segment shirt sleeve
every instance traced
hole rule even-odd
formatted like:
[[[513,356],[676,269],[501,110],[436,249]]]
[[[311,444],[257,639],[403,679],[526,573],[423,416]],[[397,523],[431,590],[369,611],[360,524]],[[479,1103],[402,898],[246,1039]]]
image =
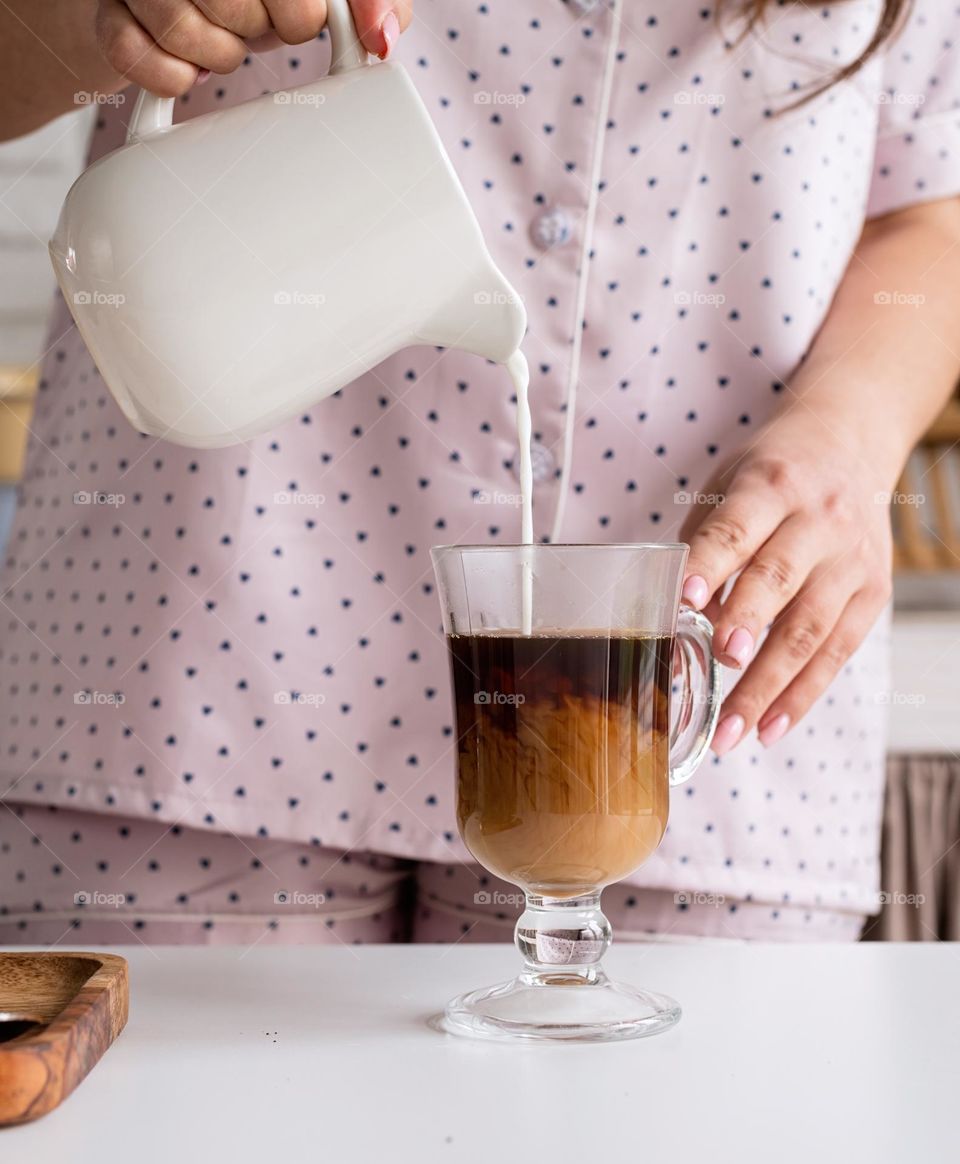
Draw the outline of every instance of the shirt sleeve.
[[[960,194],[960,8],[943,0],[914,0],[904,27],[887,45],[882,63],[882,78],[877,97],[879,107],[878,134],[866,216],[878,216],[918,203]]]

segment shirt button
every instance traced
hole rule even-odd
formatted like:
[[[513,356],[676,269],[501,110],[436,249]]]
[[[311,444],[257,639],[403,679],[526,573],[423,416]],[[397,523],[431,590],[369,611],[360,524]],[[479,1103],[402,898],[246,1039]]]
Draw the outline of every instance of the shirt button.
[[[559,209],[553,209],[542,214],[532,222],[530,230],[532,239],[537,246],[545,250],[555,247],[564,245],[570,241],[572,234],[572,229],[569,217],[565,212]]]
[[[535,484],[541,483],[549,479],[554,475],[555,463],[555,457],[549,448],[539,441],[533,440],[530,447],[532,476]],[[514,473],[519,479],[520,471],[520,461],[518,455],[514,459]]]

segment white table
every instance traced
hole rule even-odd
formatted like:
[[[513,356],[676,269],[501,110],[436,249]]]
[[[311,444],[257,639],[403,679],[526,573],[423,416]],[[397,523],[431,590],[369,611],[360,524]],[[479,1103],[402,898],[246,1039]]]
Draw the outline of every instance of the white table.
[[[623,1044],[529,1046],[480,1043],[433,1032],[425,1021],[453,992],[508,976],[516,966],[509,946],[234,949],[136,948],[122,951],[131,962],[132,1008],[126,1032],[64,1106],[35,1124],[0,1133],[0,1160],[8,1164],[240,1164],[255,1161],[331,1164],[647,1164],[661,1161],[757,1164],[938,1164],[960,1158],[960,947],[953,945],[690,945],[620,946],[609,955],[609,970],[680,998],[686,1011],[679,1027],[663,1035]]]

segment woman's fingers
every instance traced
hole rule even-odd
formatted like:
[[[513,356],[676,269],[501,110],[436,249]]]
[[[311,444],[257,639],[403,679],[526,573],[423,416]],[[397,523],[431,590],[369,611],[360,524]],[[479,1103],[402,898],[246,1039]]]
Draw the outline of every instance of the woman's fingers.
[[[202,70],[225,74],[237,68],[250,50],[247,40],[260,52],[274,43],[301,44],[316,37],[327,21],[327,0],[125,0],[100,0],[97,21],[99,44],[105,58],[121,75],[161,96],[175,97],[189,90]],[[352,9],[360,38],[369,52],[387,57],[411,19],[412,0],[353,0]]]
[[[410,23],[412,12],[412,0],[351,0],[351,6],[359,37],[367,51],[385,59],[393,50],[401,31],[405,30]]]
[[[368,51],[384,59],[392,52],[401,31],[407,29],[412,16],[412,0],[401,3],[390,4],[387,0],[354,0],[352,7],[355,25],[362,43]],[[275,32],[271,31],[266,34],[246,40],[248,49],[256,53],[268,51],[285,43]]]
[[[688,525],[684,527],[690,546],[683,593],[685,600],[701,609],[731,575],[740,570],[770,537],[791,510],[790,502],[783,492],[774,488],[759,487],[755,472],[751,471],[737,476],[724,500],[705,517],[696,528],[688,533]]]
[[[823,532],[798,515],[789,518],[757,552],[743,569],[715,618],[714,650],[721,662],[728,666],[744,668],[753,656],[760,635],[798,593],[816,565],[824,556]]]
[[[240,65],[247,51],[242,39],[231,31],[210,22],[191,0],[126,0],[126,6],[139,25],[152,37],[157,46],[171,56],[217,73],[227,74]]]
[[[270,17],[266,7],[262,0],[193,0],[197,7],[210,22],[226,29],[245,40],[258,38],[268,33],[271,28]]]
[[[107,61],[120,75],[162,97],[175,97],[187,91],[196,81],[199,71],[196,65],[168,53],[159,47],[152,35],[139,24],[121,0],[101,0],[97,18],[97,33],[100,49]]]
[[[412,0],[351,0],[351,8],[358,35],[367,51],[383,58],[392,51],[402,30],[409,25],[412,14]],[[327,0],[263,0],[270,17],[272,26],[281,39],[290,44],[301,43],[314,37],[327,19]]]
[[[780,739],[804,716],[827,689],[840,670],[864,640],[887,601],[887,594],[880,588],[872,589],[864,588],[851,599],[837,623],[811,661],[774,701],[760,719],[757,734],[763,746],[769,747]]]
[[[724,703],[713,744],[714,751],[719,755],[731,749],[763,719],[766,724],[766,714],[789,685],[810,662],[832,633],[849,600],[851,589],[841,570],[822,570],[815,573],[794,601],[775,623],[756,657]]]
[[[327,9],[326,0],[263,0],[269,16],[272,28],[284,42],[291,45],[304,43],[316,37],[326,21]]]

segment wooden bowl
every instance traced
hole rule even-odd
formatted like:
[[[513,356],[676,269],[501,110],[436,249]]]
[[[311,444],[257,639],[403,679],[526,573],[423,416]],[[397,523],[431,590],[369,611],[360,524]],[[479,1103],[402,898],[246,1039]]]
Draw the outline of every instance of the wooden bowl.
[[[128,976],[126,959],[111,954],[52,952],[0,953],[0,1125],[24,1123],[44,1115],[62,1102],[92,1069],[123,1028],[128,1016]]]

